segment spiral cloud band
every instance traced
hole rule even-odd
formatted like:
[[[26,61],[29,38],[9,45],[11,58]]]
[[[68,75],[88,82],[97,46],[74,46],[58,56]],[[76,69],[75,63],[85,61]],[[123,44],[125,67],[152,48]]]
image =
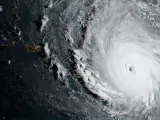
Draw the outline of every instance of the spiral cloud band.
[[[75,52],[79,61],[78,69],[84,78],[86,85],[91,91],[99,96],[103,99],[114,102],[114,104],[125,104],[124,98],[129,99],[133,101],[141,101],[147,104],[150,102],[152,103],[155,98],[155,92],[159,92],[160,73],[159,75],[160,70],[159,49],[160,41],[150,32],[153,28],[146,30],[147,27],[145,26],[147,22],[142,17],[142,15],[146,15],[142,7],[147,7],[144,5],[138,6],[140,4],[129,1],[129,2],[124,1],[120,2],[115,0],[109,1],[111,2],[102,1],[95,3],[95,8],[97,8],[92,19],[88,24],[85,36],[85,41],[83,45],[83,50],[75,50]],[[82,57],[84,59],[79,59]],[[91,63],[88,62],[91,61]]]
[[[98,17],[102,17],[99,27],[96,22],[90,26],[89,30],[91,35],[95,37],[95,43],[92,48],[92,52],[93,60],[92,66],[95,70],[99,72],[100,76],[105,79],[103,81],[108,83],[115,89],[123,93],[128,97],[130,97],[133,99],[141,99],[139,98],[147,99],[154,91],[158,90],[159,84],[159,78],[160,78],[159,74],[160,68],[159,61],[154,52],[157,50],[152,48],[160,43],[150,36],[141,24],[140,25],[131,12],[127,12],[117,13],[117,10],[111,13],[116,15],[112,20],[111,23],[107,23],[107,17],[102,16],[98,14]],[[115,14],[120,14],[121,18]],[[103,13],[107,15],[109,13],[105,12]],[[120,19],[118,23],[118,18]],[[92,39],[91,37],[88,39]]]

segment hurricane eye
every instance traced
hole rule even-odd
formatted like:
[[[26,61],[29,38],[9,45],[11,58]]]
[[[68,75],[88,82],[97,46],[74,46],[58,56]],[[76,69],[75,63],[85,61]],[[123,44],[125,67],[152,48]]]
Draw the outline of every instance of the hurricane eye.
[[[129,67],[129,71],[132,72],[133,72],[134,67],[133,69],[133,67]]]
[[[135,70],[134,66],[127,63],[126,63],[125,67],[126,71],[133,73],[135,72]]]

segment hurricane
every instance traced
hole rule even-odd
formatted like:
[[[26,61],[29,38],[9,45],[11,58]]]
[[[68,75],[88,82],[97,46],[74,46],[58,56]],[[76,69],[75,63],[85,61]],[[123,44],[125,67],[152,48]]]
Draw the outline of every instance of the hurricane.
[[[144,1],[112,0],[97,0],[92,3],[90,11],[86,13],[87,9],[81,10],[79,15],[75,21],[72,20],[68,26],[67,36],[75,53],[75,57],[77,61],[77,71],[83,78],[85,85],[89,91],[98,96],[102,100],[107,102],[103,110],[112,115],[110,116],[121,116],[125,115],[132,116],[136,116],[139,114],[148,114],[155,109],[159,109],[159,99],[160,75],[159,73],[160,69],[159,48],[160,44],[159,37],[159,22],[158,20],[160,11],[158,5],[148,4]],[[75,47],[77,36],[81,33],[76,29],[80,27],[76,24],[83,24],[83,36],[80,43],[80,47]]]
[[[0,60],[0,77],[1,85],[0,89],[1,97],[0,101],[1,105],[0,119],[7,120],[34,120],[101,120],[160,120],[160,0],[0,0],[0,28],[0,51],[1,55]]]

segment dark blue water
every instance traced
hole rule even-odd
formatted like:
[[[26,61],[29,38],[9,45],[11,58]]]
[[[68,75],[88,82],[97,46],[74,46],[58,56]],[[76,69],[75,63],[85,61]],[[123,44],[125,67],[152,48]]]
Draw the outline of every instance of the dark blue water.
[[[43,97],[47,97],[46,91],[53,94],[61,96],[58,89],[49,89],[54,86],[50,86],[58,84],[60,83],[53,83],[54,79],[53,73],[50,75],[47,70],[47,67],[44,61],[44,59],[40,54],[34,53],[27,53],[23,45],[24,43],[31,44],[37,44],[42,42],[43,37],[39,31],[39,24],[41,15],[43,15],[42,10],[44,6],[37,0],[29,0],[31,1],[25,0],[24,1],[18,0],[0,0],[0,5],[2,5],[4,10],[3,12],[0,12],[0,35],[1,39],[6,39],[13,45],[8,48],[9,57],[6,58],[6,62],[1,62],[0,65],[0,119],[5,120],[68,120],[72,119],[76,115],[72,115],[72,113],[68,114],[65,110],[58,110],[58,107],[54,108],[48,103],[46,103]],[[7,60],[11,60],[11,64],[7,64]],[[17,35],[21,30],[21,36]],[[55,97],[55,101],[59,102]],[[32,8],[37,5],[37,8]],[[35,9],[34,14],[32,9]]]

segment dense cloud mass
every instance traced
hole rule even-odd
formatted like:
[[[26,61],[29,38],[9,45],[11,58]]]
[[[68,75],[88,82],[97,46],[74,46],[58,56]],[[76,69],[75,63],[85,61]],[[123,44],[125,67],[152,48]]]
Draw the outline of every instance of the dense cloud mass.
[[[74,48],[75,56],[78,62],[77,65],[77,70],[83,77],[86,87],[93,93],[99,96],[100,98],[109,102],[109,106],[105,110],[113,115],[136,114],[140,113],[146,114],[156,106],[158,109],[160,105],[157,105],[159,97],[157,94],[159,91],[160,74],[159,73],[160,69],[159,58],[159,47],[160,43],[158,35],[159,31],[159,22],[158,20],[160,11],[158,5],[153,4],[153,2],[141,1],[121,1],[115,0],[109,1],[105,0],[97,1],[92,4],[92,8],[93,8],[87,17],[87,23],[83,20],[85,12],[82,9],[81,13],[84,13],[79,16],[78,22],[82,23],[85,28],[82,38],[84,38],[80,48]],[[76,38],[74,34],[80,34],[76,31],[75,33],[75,24],[73,20],[69,27],[69,38],[73,46]]]

